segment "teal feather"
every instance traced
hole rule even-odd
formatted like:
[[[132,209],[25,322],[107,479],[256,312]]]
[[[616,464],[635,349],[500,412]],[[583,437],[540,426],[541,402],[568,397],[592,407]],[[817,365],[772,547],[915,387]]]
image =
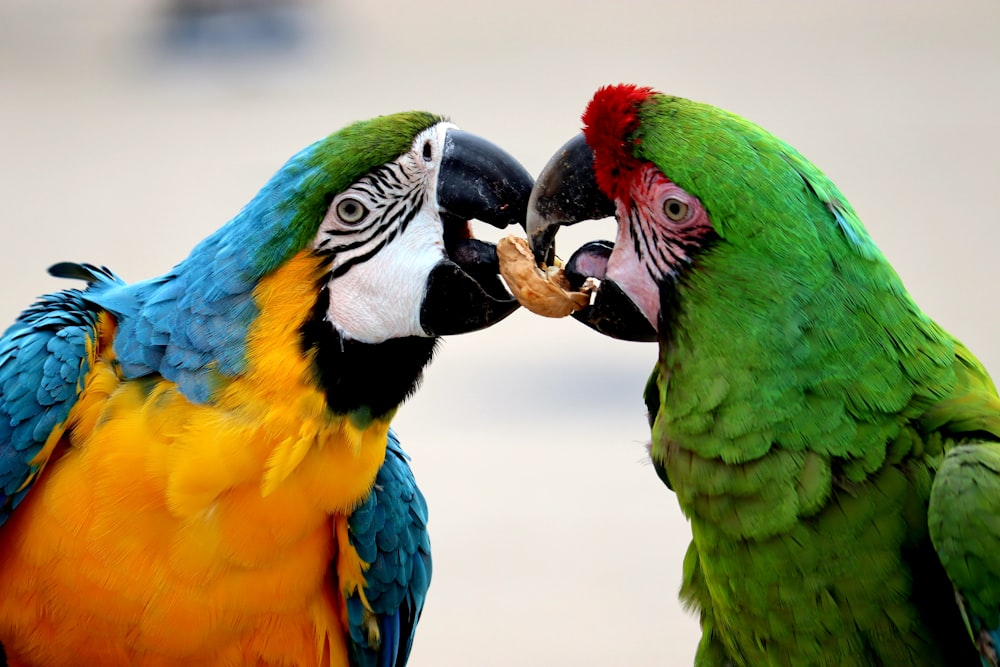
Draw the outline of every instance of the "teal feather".
[[[402,666],[406,662],[430,582],[432,567],[427,524],[427,507],[423,496],[417,487],[396,435],[390,430],[388,435],[386,459],[378,473],[373,491],[362,505],[353,512],[349,520],[349,532],[351,543],[362,560],[372,565],[365,574],[366,583],[365,594],[377,618],[381,639],[379,646],[369,644],[365,620],[366,612],[358,595],[351,596],[347,602],[354,667]]]
[[[82,379],[88,371],[87,344],[95,338],[98,313],[88,298],[89,291],[122,284],[119,278],[106,269],[86,265],[58,264],[50,270],[54,275],[85,279],[91,284],[86,292],[74,289],[44,296],[22,313],[0,338],[0,444],[0,522],[1,526],[31,487],[21,488],[36,468],[30,463],[40,451],[54,428],[66,420],[76,400]]]

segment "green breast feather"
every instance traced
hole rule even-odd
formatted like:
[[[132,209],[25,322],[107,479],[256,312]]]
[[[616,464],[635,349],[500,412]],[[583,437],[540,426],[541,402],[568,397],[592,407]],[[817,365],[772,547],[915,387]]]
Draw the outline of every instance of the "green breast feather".
[[[616,241],[584,244],[565,263],[573,285],[587,276],[601,279],[590,303],[573,316],[599,332],[629,340],[647,340],[654,329],[661,354],[646,389],[654,465],[691,522],[693,538],[684,566],[682,598],[701,618],[703,634],[696,665],[727,665],[997,665],[994,644],[1000,637],[1000,399],[986,371],[968,350],[918,308],[838,187],[794,148],[745,119],[720,109],[628,84],[600,88],[583,114],[583,133],[559,150],[537,179],[527,226],[535,258],[547,256],[557,227],[614,213],[618,220]]]

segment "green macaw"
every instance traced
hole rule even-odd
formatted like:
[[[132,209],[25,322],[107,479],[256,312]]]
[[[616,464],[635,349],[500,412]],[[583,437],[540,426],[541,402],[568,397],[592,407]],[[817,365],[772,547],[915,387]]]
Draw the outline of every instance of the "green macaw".
[[[685,560],[681,599],[699,613],[703,632],[696,665],[977,665],[995,665],[1000,585],[1000,399],[985,369],[963,345],[920,311],[835,184],[793,148],[749,121],[717,108],[627,84],[599,89],[583,115],[584,130],[554,156],[537,180],[527,214],[529,239],[537,262],[550,261],[559,226],[614,215],[618,223],[616,241],[588,243],[573,254],[564,268],[573,288],[589,277],[601,280],[590,304],[573,315],[607,336],[659,342],[659,359],[646,388],[653,464],[690,521],[693,539]]]

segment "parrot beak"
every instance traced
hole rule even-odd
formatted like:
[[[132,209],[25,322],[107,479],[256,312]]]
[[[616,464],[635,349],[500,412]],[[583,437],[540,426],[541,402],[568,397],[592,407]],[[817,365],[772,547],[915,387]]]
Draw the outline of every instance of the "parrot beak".
[[[616,205],[600,191],[595,178],[593,152],[581,133],[569,141],[554,155],[543,169],[531,193],[528,205],[526,228],[530,248],[537,264],[551,264],[555,255],[555,237],[559,227],[587,220],[596,220],[615,215]],[[615,246],[609,241],[596,241],[584,245],[571,256],[563,269],[572,289],[578,290],[588,276],[601,281],[591,304],[573,313],[573,317],[601,333],[617,339],[641,342],[657,341],[657,332],[637,305],[615,281],[605,278],[609,258]]]
[[[429,277],[420,316],[421,326],[428,335],[435,336],[464,333],[488,327],[510,315],[519,305],[500,278],[496,245],[472,237],[469,221],[476,219],[502,229],[513,223],[524,224],[533,178],[516,159],[495,145],[471,133],[452,128],[447,131],[437,185],[437,200],[444,231],[444,239],[447,259],[434,268]]]

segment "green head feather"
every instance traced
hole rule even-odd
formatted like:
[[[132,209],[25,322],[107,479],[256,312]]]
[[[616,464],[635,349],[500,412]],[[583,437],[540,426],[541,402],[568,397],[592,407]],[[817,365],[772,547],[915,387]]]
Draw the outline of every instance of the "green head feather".
[[[640,123],[633,137],[634,154],[639,158],[655,163],[667,177],[689,192],[699,196],[720,236],[735,244],[752,237],[760,243],[788,246],[790,250],[827,252],[826,247],[842,245],[845,240],[854,251],[872,258],[879,253],[851,206],[832,182],[794,148],[750,121],[718,108],[677,97],[654,94],[639,111]]]
[[[271,271],[307,245],[315,235],[332,198],[362,176],[378,166],[394,160],[408,150],[417,135],[443,119],[427,112],[403,112],[354,123],[309,146],[292,157],[237,218],[246,215],[256,220],[252,234],[259,237],[259,242],[254,244],[253,266],[262,275]]]
[[[681,273],[674,287],[677,305],[662,351],[661,401],[670,408],[661,412],[656,441],[679,441],[702,457],[736,463],[755,460],[775,450],[808,451],[846,459],[841,473],[859,481],[877,470],[905,421],[920,414],[956,386],[954,341],[918,309],[842,194],[826,176],[791,146],[749,121],[718,108],[675,97],[651,94],[637,108],[637,121],[626,143],[636,160],[652,162],[669,179],[701,201],[718,236]]]

